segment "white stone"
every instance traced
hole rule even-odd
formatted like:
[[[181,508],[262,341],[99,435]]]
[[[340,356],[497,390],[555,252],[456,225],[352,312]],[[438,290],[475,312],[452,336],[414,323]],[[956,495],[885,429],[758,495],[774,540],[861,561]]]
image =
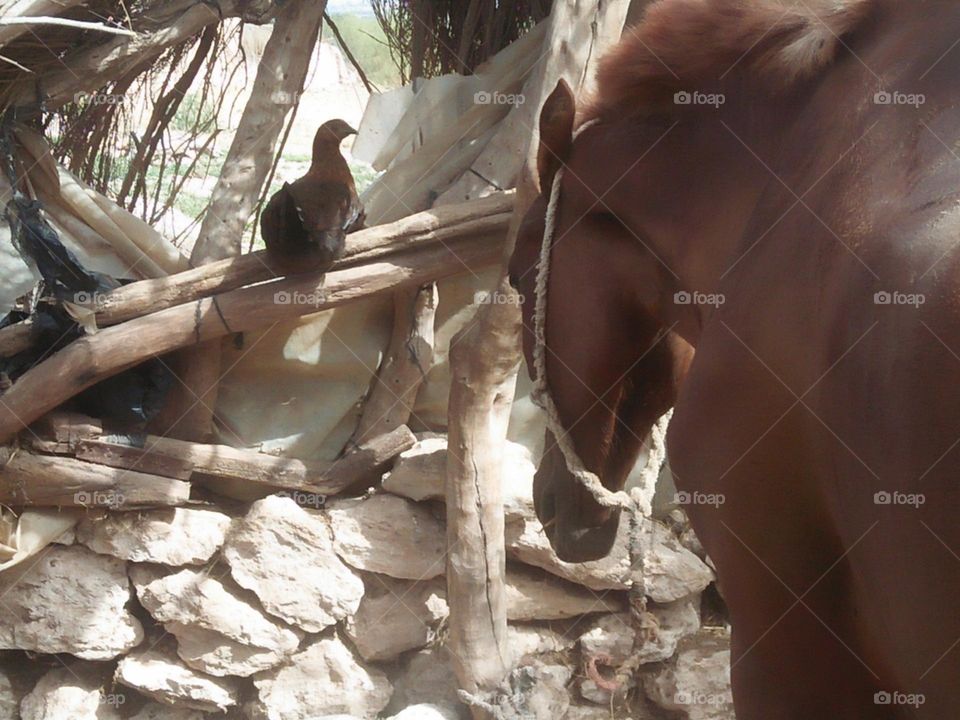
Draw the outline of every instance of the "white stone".
[[[172,574],[163,574],[152,567],[136,566],[131,573],[141,604],[178,639],[178,656],[192,668],[217,676],[235,675],[245,677],[277,665],[298,647],[301,635],[279,621],[269,617],[259,608],[243,597],[245,593],[221,567],[218,577],[207,570],[184,569]]]
[[[240,688],[235,679],[214,677],[191,669],[178,658],[173,648],[164,643],[158,646],[134,652],[121,660],[118,665],[116,675],[118,681],[161,703],[173,704],[186,708],[206,711],[221,712],[237,704],[240,694]]]
[[[417,501],[429,499],[443,499],[446,468],[447,440],[445,436],[422,439],[412,448],[403,452],[397,457],[392,470],[383,476],[382,485],[384,490]]]
[[[246,516],[235,521],[223,549],[223,555],[229,564],[233,577],[240,586],[254,592],[267,612],[309,632],[317,632],[356,612],[364,591],[362,580],[343,563],[336,555],[328,526],[321,512],[302,508],[290,498],[272,496],[253,503]]]
[[[445,706],[428,704],[416,704],[408,707],[386,720],[459,720],[460,715],[450,708]]]
[[[103,691],[104,679],[94,668],[71,667],[52,670],[42,677],[31,692],[24,697],[21,704],[19,717],[23,720],[120,720],[118,708],[122,694],[105,695]]]
[[[47,653],[68,653],[84,659],[105,660],[121,655],[139,644],[143,638],[142,625],[126,608],[131,596],[125,561],[95,553],[81,546],[52,546],[34,561],[16,566],[0,576],[0,595],[3,599],[3,611],[0,615],[0,649],[21,649]]]
[[[171,706],[151,702],[146,705],[135,715],[130,718],[130,720],[203,720],[208,716],[197,710],[178,708]]]
[[[648,696],[658,705],[667,710],[683,712],[688,720],[729,720],[734,717],[732,697],[730,686],[730,646],[729,633],[724,630],[712,628],[702,630],[695,635],[680,641],[675,665],[668,665],[656,674],[646,677],[644,685]]]
[[[392,688],[385,675],[379,671],[361,664],[346,645],[337,637],[322,639],[291,657],[285,665],[254,677],[259,698],[250,705],[251,719],[256,720],[311,720],[319,716],[347,713],[362,718],[375,718],[390,700]]]
[[[213,510],[185,508],[171,508],[158,510],[109,513],[105,517],[85,519],[77,528],[78,541],[97,552],[136,562],[153,562],[176,566],[206,563],[222,545],[231,521],[227,515]]]
[[[336,551],[344,561],[355,568],[403,579],[425,580],[443,574],[445,570],[445,528],[426,508],[394,495],[384,493],[364,499],[345,499],[331,502],[327,511],[332,525]]]
[[[570,701],[566,686],[572,675],[571,669],[562,665],[547,665],[537,662],[519,667],[511,671],[500,687],[492,693],[484,694],[482,699],[496,708],[495,716],[501,720],[519,720],[561,718],[566,714]]]
[[[508,625],[507,634],[507,647],[511,654],[513,667],[527,662],[538,656],[551,653],[561,653],[570,649],[575,645],[573,640],[549,628],[532,625]]]
[[[384,490],[416,501],[445,498],[446,461],[447,457],[447,436],[442,435],[420,439],[417,445],[399,455],[391,471],[383,476],[382,486]],[[523,445],[507,440],[503,450],[503,473],[505,493],[504,501],[507,514],[518,512],[521,508],[532,507],[532,482],[536,469],[529,451]]]
[[[622,594],[608,591],[596,592],[584,587],[567,582],[545,572],[521,566],[513,566],[507,569],[505,584],[508,620],[520,621],[565,619],[591,613],[607,613],[621,611],[626,603]]]
[[[446,587],[443,578],[436,578],[429,581],[405,581],[379,575],[371,575],[366,583],[367,590],[355,615],[345,622],[345,631],[362,657],[367,661],[391,659],[403,652],[425,646],[433,639],[437,627],[449,614],[446,598]]]
[[[698,556],[683,546],[674,534],[662,523],[654,521],[645,526],[645,535],[642,541],[644,547],[649,549],[644,556],[644,571],[646,582],[646,594],[656,603],[669,603],[702,592],[714,579],[714,573]]]
[[[643,554],[632,564],[629,547],[630,523],[626,517],[622,517],[614,545],[609,554],[600,560],[581,563],[566,563],[558,558],[550,545],[539,521],[532,514],[507,519],[505,536],[508,554],[521,562],[542,568],[560,577],[595,590],[627,589],[636,581],[642,581],[640,569],[642,565],[647,595],[656,602],[668,603],[702,591],[714,578],[713,572],[698,557],[682,546],[667,528],[659,522],[644,518],[639,544]]]

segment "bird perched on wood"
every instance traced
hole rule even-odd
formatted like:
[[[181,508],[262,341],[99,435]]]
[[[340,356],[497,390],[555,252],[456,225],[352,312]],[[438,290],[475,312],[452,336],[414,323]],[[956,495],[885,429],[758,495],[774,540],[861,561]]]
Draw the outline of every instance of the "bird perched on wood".
[[[283,187],[271,197],[261,215],[261,233],[269,253],[280,262],[315,260],[325,269],[343,254],[346,234],[362,227],[365,217],[350,169],[340,151],[340,142],[357,131],[343,120],[335,119],[324,123],[318,130],[314,138],[311,165],[306,174],[292,183],[284,183]]]

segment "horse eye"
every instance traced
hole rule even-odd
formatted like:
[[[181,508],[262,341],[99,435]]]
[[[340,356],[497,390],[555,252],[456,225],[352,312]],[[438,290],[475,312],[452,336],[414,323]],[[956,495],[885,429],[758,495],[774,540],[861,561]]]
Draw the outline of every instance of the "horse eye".
[[[296,212],[301,223],[305,222],[304,214],[303,210],[299,206],[295,206]]]
[[[508,272],[508,282],[511,287],[516,290],[519,290],[518,283],[519,285],[519,280],[514,272]]]

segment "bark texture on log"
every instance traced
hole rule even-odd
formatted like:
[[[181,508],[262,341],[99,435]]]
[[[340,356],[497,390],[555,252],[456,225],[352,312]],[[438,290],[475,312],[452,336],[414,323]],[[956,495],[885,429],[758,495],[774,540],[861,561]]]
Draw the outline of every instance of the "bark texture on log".
[[[130,470],[114,468],[65,457],[37,455],[21,450],[16,452],[0,473],[0,503],[8,505],[113,507],[124,508],[182,505],[189,500],[190,484],[177,480]]]

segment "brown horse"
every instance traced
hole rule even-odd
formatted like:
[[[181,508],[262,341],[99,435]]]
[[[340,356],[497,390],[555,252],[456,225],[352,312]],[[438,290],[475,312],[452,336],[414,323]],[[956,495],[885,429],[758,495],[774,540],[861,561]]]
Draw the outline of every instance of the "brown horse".
[[[960,719],[960,212],[960,1],[937,0],[660,0],[601,66],[597,94],[575,136],[573,98],[562,84],[547,101],[541,117],[540,180],[542,193],[524,221],[510,275],[524,297],[525,351],[533,363],[535,282],[550,192],[560,167],[545,304],[546,381],[563,427],[584,464],[610,489],[618,490],[655,418],[675,403],[668,439],[669,458],[695,528],[716,566],[733,625],[732,685],[739,720]],[[537,511],[559,556],[577,562],[607,553],[618,518],[579,487],[559,453],[549,444],[535,483]]]

